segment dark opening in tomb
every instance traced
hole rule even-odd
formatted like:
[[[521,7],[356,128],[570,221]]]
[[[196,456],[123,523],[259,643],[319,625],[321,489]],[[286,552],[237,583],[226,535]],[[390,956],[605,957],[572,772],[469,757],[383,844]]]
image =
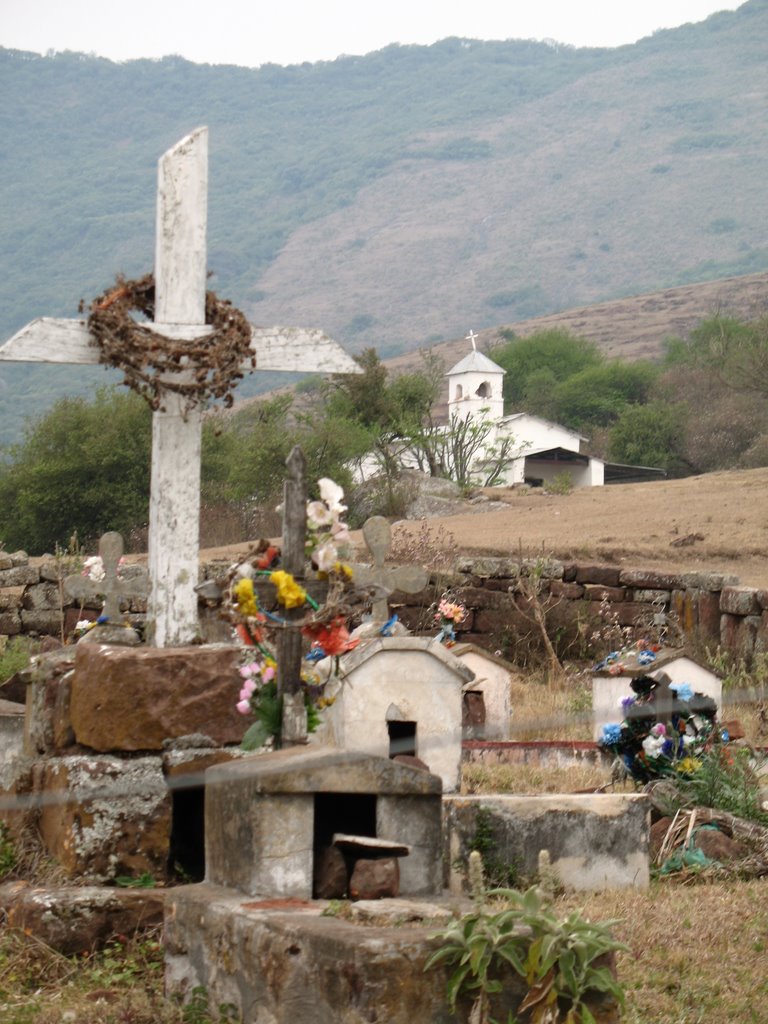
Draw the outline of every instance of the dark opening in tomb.
[[[393,758],[399,755],[417,756],[417,748],[416,739],[417,723],[413,721],[388,721],[389,743],[389,757]]]
[[[169,875],[191,882],[199,882],[204,880],[205,874],[205,786],[195,786],[186,788],[180,788],[172,790],[172,821],[169,857]]]
[[[331,899],[346,897],[351,862],[333,843],[333,835],[338,834],[372,837],[376,837],[376,794],[355,794],[318,792],[314,796],[313,879],[313,898]]]

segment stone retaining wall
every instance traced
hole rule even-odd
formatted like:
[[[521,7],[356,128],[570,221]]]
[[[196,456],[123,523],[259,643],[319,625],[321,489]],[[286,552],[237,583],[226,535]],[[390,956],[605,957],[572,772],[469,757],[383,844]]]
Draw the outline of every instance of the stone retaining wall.
[[[768,652],[768,590],[739,585],[738,577],[712,572],[675,573],[550,560],[541,565],[540,594],[547,611],[548,628],[564,657],[588,656],[588,635],[605,623],[607,615],[620,626],[650,625],[655,617],[663,613],[688,641],[721,649],[748,659],[756,654]],[[452,576],[436,578],[419,595],[393,594],[389,602],[404,623],[416,632],[433,630],[427,610],[443,589],[450,588],[468,609],[467,619],[456,628],[462,640],[472,641],[489,650],[510,654],[519,646],[537,642],[537,630],[531,619],[531,604],[521,591],[520,579],[530,572],[532,563],[506,558],[462,558]],[[61,596],[60,577],[72,571],[55,560],[33,568],[24,552],[0,555],[0,635],[69,635],[79,617],[96,618],[101,606],[97,599],[83,605]],[[146,613],[146,600],[132,599],[126,611],[132,621]],[[201,567],[202,577],[221,571],[222,565]],[[125,566],[126,574],[143,574],[141,566]],[[209,635],[204,624],[204,640],[222,640],[222,635]]]
[[[538,630],[521,579],[533,570],[540,572],[539,587],[540,602],[547,613],[548,631],[562,656],[574,658],[588,656],[589,635],[611,620],[619,626],[651,627],[660,615],[694,647],[720,648],[746,660],[768,651],[768,590],[739,585],[738,577],[712,572],[670,573],[656,570],[626,569],[616,566],[548,561],[538,566],[529,561],[487,557],[459,560],[456,574],[442,581],[467,608],[467,619],[456,627],[460,639],[509,655],[522,644],[537,644]],[[430,590],[419,595],[393,594],[390,602],[406,625],[415,629],[427,627],[422,609],[441,591],[439,581],[434,581]]]

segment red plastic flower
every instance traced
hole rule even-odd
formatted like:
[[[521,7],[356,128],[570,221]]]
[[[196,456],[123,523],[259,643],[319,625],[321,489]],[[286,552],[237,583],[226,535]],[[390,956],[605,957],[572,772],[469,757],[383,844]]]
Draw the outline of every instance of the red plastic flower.
[[[311,640],[313,649],[320,649],[327,656],[338,656],[355,648],[360,643],[360,638],[351,638],[343,618],[337,617],[329,623],[312,623],[302,628],[302,633]]]

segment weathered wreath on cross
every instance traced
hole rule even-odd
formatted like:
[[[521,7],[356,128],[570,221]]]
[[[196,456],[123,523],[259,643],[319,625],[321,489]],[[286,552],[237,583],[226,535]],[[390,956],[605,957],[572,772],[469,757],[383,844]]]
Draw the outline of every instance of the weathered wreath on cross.
[[[227,300],[221,300],[211,291],[206,292],[205,323],[214,329],[197,341],[180,341],[166,337],[152,329],[150,324],[138,322],[131,314],[140,313],[152,321],[155,307],[155,285],[153,273],[129,281],[118,274],[115,286],[91,302],[88,318],[88,329],[100,352],[99,361],[123,371],[125,384],[144,397],[153,410],[162,408],[162,392],[174,392],[200,405],[211,399],[222,399],[228,408],[233,403],[232,388],[243,375],[242,364],[249,362],[254,369],[257,361],[251,349],[251,328],[244,314]]]

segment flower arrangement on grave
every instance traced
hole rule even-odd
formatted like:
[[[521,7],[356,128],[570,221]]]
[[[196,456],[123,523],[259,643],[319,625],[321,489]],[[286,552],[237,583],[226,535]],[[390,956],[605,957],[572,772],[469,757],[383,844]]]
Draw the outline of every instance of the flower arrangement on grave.
[[[306,555],[318,577],[328,582],[327,598],[321,607],[292,574],[280,567],[280,549],[264,541],[259,542],[255,554],[233,568],[230,579],[228,616],[244,649],[244,662],[240,669],[242,681],[237,710],[244,715],[253,715],[256,720],[246,732],[242,744],[245,749],[255,749],[281,734],[282,703],[277,684],[278,666],[274,642],[275,633],[281,629],[298,629],[311,645],[301,672],[301,687],[305,699],[308,731],[313,731],[319,723],[318,711],[332,703],[323,693],[325,683],[311,665],[324,657],[334,657],[338,673],[340,656],[356,646],[360,641],[350,636],[348,625],[353,587],[353,571],[341,558],[341,545],[349,539],[349,530],[342,517],[345,510],[343,489],[325,477],[319,481],[320,500],[308,501]],[[279,611],[271,611],[259,605],[255,582],[261,576],[274,586]],[[288,618],[283,612],[295,613]],[[306,614],[296,616],[302,609]]]
[[[632,680],[630,685],[633,693],[622,698],[619,703],[624,719],[619,723],[609,723],[603,726],[598,744],[618,756],[634,780],[643,783],[659,777],[688,777],[702,765],[698,757],[716,743],[728,741],[727,731],[717,729],[717,706],[714,700],[699,692],[694,692],[688,683],[670,683],[667,691],[659,698],[659,681],[648,675],[642,675]]]
[[[103,560],[99,554],[85,559],[82,570],[81,575],[96,582],[100,582],[105,579],[106,573]],[[125,563],[125,557],[120,557],[116,570],[117,577],[121,576],[121,568]]]
[[[444,594],[438,603],[434,616],[434,621],[441,628],[436,638],[441,642],[449,646],[454,643],[456,638],[455,627],[466,619],[467,611],[463,604],[450,600],[449,595]]]

